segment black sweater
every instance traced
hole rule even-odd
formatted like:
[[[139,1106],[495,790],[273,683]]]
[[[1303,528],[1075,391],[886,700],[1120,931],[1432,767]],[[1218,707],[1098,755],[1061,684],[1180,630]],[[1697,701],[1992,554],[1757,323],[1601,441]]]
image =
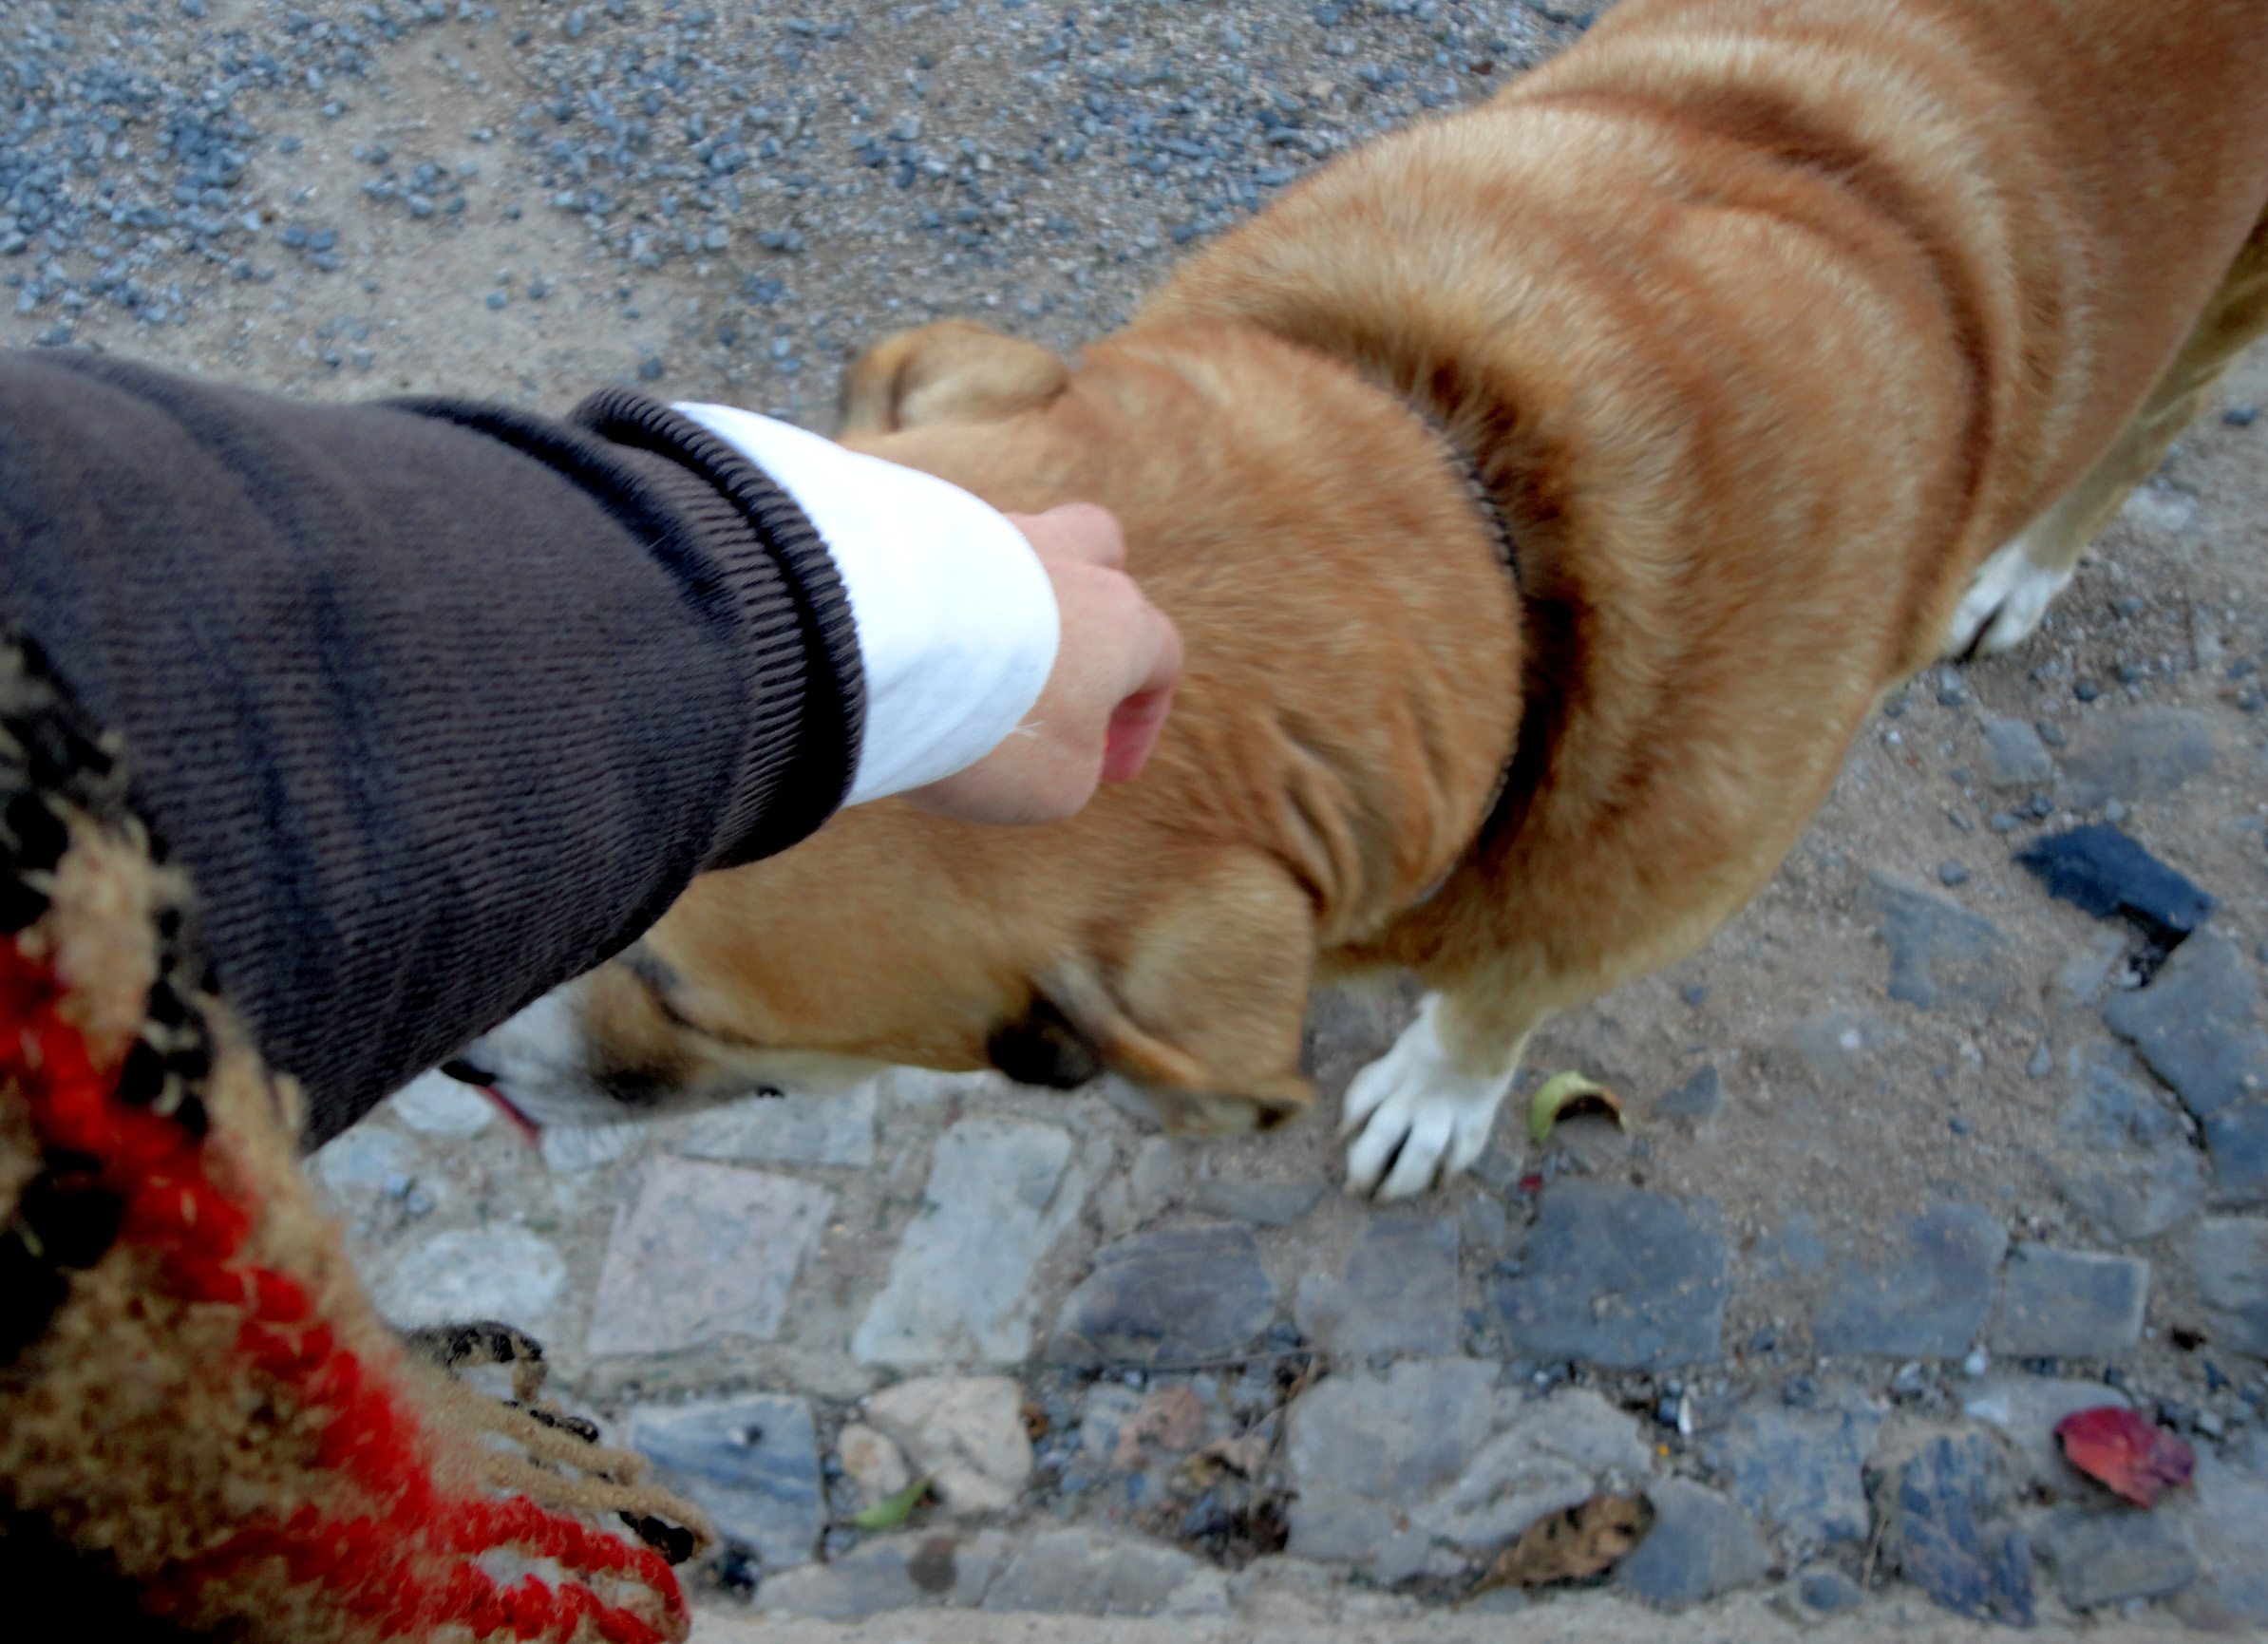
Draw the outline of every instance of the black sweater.
[[[832,560],[793,501],[735,449],[653,400],[620,389],[594,395],[564,424],[468,401],[423,400],[338,407],[292,403],[90,356],[0,353],[0,623],[37,647],[87,708],[123,739],[142,813],[198,890],[205,943],[223,987],[273,1065],[307,1087],[311,1146],[336,1134],[403,1082],[557,984],[623,947],[660,915],[696,872],[782,850],[818,826],[848,790],[862,713],[857,642]]]

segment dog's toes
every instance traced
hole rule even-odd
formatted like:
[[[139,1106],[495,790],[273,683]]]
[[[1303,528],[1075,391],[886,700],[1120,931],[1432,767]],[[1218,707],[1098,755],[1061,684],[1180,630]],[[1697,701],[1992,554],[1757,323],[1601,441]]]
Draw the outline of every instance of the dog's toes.
[[[1440,1177],[1442,1161],[1453,1135],[1455,1116],[1446,1105],[1438,1102],[1420,1102],[1410,1116],[1408,1127],[1390,1171],[1375,1193],[1381,1202],[1409,1198],[1428,1190]]]
[[[1385,1105],[1364,1124],[1347,1149],[1347,1191],[1363,1197],[1373,1192],[1390,1166],[1394,1165],[1409,1127],[1407,1113],[1408,1096],[1398,1094],[1388,1097]]]
[[[2071,579],[2072,570],[2043,567],[2032,560],[2021,537],[1999,549],[1981,565],[1956,609],[1941,650],[1949,657],[1997,653],[2013,648],[2035,631],[2052,600]]]

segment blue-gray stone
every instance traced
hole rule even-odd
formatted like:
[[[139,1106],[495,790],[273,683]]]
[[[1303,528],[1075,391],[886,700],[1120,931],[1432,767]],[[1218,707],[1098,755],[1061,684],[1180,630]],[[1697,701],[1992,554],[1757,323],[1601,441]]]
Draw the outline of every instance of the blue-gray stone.
[[[2121,831],[2104,824],[2088,824],[2039,839],[2013,858],[2040,880],[2051,896],[2069,901],[2099,918],[2123,911],[2164,939],[2196,930],[2217,905],[2212,898]]]
[[[2216,1201],[2233,1207],[2250,1207],[2268,1203],[2268,1097],[2255,1097],[2235,1102],[2209,1116],[2204,1123],[2205,1137],[2212,1157],[2217,1182]]]
[[[2136,1258],[2029,1244],[2016,1247],[2006,1267],[1999,1311],[1990,1340],[1994,1351],[2013,1357],[2108,1357],[2139,1343],[2150,1276],[2148,1262]]]
[[[1997,788],[2034,787],[2053,780],[2054,763],[2040,736],[2030,724],[2015,719],[1988,715],[1981,722],[1990,762],[1989,784]]]
[[[1654,1109],[1657,1114],[1696,1119],[1714,1117],[1721,1109],[1723,1101],[1722,1081],[1715,1064],[1709,1063],[1658,1101]]]
[[[1580,1359],[1618,1368],[1663,1369],[1717,1356],[1727,1288],[1727,1244],[1710,1218],[1660,1194],[1598,1180],[1561,1180],[1543,1196],[1540,1219],[1521,1251],[1521,1274],[1495,1285],[1492,1297],[1514,1352],[1548,1359]]]
[[[629,1443],[652,1462],[661,1479],[707,1510],[723,1535],[757,1550],[766,1569],[785,1569],[810,1560],[825,1521],[816,1434],[810,1406],[803,1398],[747,1396],[721,1402],[638,1409],[629,1419]]]
[[[1803,1571],[1794,1581],[1798,1598],[1809,1610],[1820,1615],[1836,1615],[1858,1609],[1864,1603],[1863,1590],[1842,1571],[1831,1566],[1820,1566]]]
[[[2185,1534],[2170,1515],[2116,1508],[2107,1512],[2066,1511],[2058,1514],[2044,1536],[2045,1549],[2056,1566],[2065,1603],[2075,1610],[2169,1596],[2186,1588],[2199,1573],[2199,1559]]]
[[[1358,1238],[1342,1273],[1311,1273],[1300,1283],[1295,1301],[1294,1323],[1326,1352],[1355,1355],[1386,1351],[1442,1357],[1456,1351],[1464,1335],[1458,1299],[1458,1231],[1453,1220],[1427,1221],[1389,1215],[1370,1219]]]
[[[1882,1415],[1856,1400],[1842,1409],[1794,1410],[1775,1397],[1745,1406],[1712,1433],[1703,1446],[1703,1457],[1728,1480],[1734,1499],[1762,1521],[1777,1527],[1799,1557],[1833,1543],[1863,1540],[1871,1523],[1862,1471],[1881,1426]]]
[[[2066,797],[2074,809],[2088,810],[2112,800],[2128,801],[2164,797],[2212,767],[2218,758],[2209,717],[2197,709],[2163,707],[2142,707],[2107,712],[2089,719],[2062,759],[2067,780]]]
[[[1870,873],[1867,895],[1877,916],[1877,929],[1891,951],[1891,972],[1886,989],[1892,997],[1932,1011],[1942,1001],[1964,1000],[1990,1007],[2004,1001],[2011,993],[2004,938],[1996,926],[1987,918],[1889,873]]]
[[[2013,1484],[2007,1461],[1990,1439],[1973,1432],[1937,1437],[1887,1476],[1878,1510],[1887,1521],[1884,1549],[1897,1559],[1902,1577],[1941,1605],[1977,1619],[2030,1625],[2034,1606],[2031,1548],[2027,1538],[2008,1525]]]
[[[2205,1218],[2183,1239],[2183,1253],[2206,1313],[2209,1332],[2216,1344],[2268,1358],[2268,1219],[2246,1217]]]
[[[1098,1252],[1092,1273],[1074,1289],[1063,1306],[1046,1355],[1053,1362],[1090,1366],[1111,1363],[1166,1366],[1204,1362],[1242,1351],[1267,1327],[1276,1308],[1277,1291],[1262,1268],[1253,1236],[1240,1225],[1172,1229],[1142,1234]]]
[[[2080,1084],[2065,1106],[2060,1126],[2077,1146],[2053,1163],[2057,1183],[2069,1200],[2105,1235],[2128,1241],[2151,1238],[2195,1214],[2205,1199],[2205,1166],[2185,1134],[2175,1101],[2132,1066],[2131,1054],[2122,1047],[2101,1042],[2086,1048],[2080,1059]]]
[[[1813,1341],[1822,1353],[1882,1353],[1909,1357],[1961,1357],[1986,1323],[1992,1301],[1993,1277],[2007,1248],[2007,1235],[1999,1222],[1979,1207],[1955,1205],[1939,1207],[1907,1220],[1908,1254],[1881,1269],[1861,1269],[1845,1264],[1813,1318]]]
[[[2235,943],[2208,929],[2181,943],[2145,989],[2115,994],[2103,1006],[2102,1017],[2114,1032],[2130,1042],[2150,1067],[2201,1120],[2243,1096],[2268,1093],[2268,1029],[2262,1028],[2259,987]]]
[[[1651,1602],[1671,1607],[1686,1605],[1759,1581],[1770,1564],[1770,1556],[1746,1514],[1720,1495],[1688,1480],[1673,1477],[1650,1487],[1648,1494],[1656,1517],[1643,1540],[1615,1568],[1615,1585]]]
[[[1207,1176],[1200,1179],[1190,1189],[1187,1200],[1191,1208],[1200,1212],[1264,1226],[1287,1226],[1299,1219],[1319,1201],[1327,1186],[1321,1180],[1276,1181]]]

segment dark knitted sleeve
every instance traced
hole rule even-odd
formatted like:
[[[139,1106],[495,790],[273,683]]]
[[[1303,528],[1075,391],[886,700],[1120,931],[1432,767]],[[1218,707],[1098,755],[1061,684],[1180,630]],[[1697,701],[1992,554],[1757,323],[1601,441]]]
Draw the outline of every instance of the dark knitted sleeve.
[[[0,355],[0,619],[38,647],[89,710],[124,739],[140,777],[140,805],[193,877],[203,909],[205,948],[271,1064],[308,1087],[311,1143],[335,1134],[404,1080],[638,935],[698,871],[783,849],[822,822],[845,793],[856,759],[861,700],[856,638],[831,560],[793,501],[734,449],[656,402],[620,389],[595,396],[564,424],[497,406],[442,400],[339,407],[298,405],[86,356]]]

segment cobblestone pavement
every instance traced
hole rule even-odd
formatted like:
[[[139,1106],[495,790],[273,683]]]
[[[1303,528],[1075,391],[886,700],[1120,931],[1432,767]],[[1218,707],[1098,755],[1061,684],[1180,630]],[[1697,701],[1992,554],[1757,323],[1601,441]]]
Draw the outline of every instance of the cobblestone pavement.
[[[1821,819],[1769,889],[1698,956],[1540,1032],[1527,1077],[1579,1068],[1622,1095],[1629,1128],[1578,1119],[1534,1148],[1512,1114],[1473,1176],[1412,1207],[1379,1213],[1341,1194],[1329,1123],[1208,1147],[1159,1138],[1128,1091],[1055,1094],[900,1069],[833,1101],[758,1097],[649,1128],[518,1135],[464,1087],[425,1080],[312,1162],[374,1294],[401,1322],[495,1313],[547,1339],[566,1396],[709,1505],[734,1546],[700,1577],[708,1633],[897,1616],[890,1637],[1233,1638],[1336,1627],[1341,1637],[1971,1637],[2023,1621],[2101,1636],[2268,1627],[2268,355],[2257,354],[2127,510],[2038,637],[2013,657],[1920,678],[1863,732]],[[0,342],[106,350],[317,398],[449,388],[555,407],[614,379],[823,422],[837,363],[889,326],[966,312],[1064,349],[1115,322],[1175,253],[1369,133],[1474,99],[1572,37],[1584,16],[1507,3],[771,5],[0,3]],[[1472,1592],[1477,1574],[1529,1523],[1603,1490],[1645,1492],[1656,1522],[1601,1594]],[[2048,1433],[2065,1412],[2130,1402],[2196,1446],[2196,1483],[2142,1515],[2070,1471]],[[1317,998],[1309,1046],[1326,1113],[1410,1008],[1394,992]],[[941,1498],[886,1532],[849,1520],[922,1476]]]

